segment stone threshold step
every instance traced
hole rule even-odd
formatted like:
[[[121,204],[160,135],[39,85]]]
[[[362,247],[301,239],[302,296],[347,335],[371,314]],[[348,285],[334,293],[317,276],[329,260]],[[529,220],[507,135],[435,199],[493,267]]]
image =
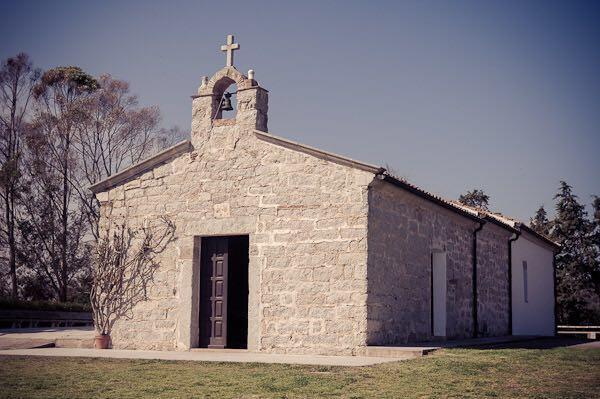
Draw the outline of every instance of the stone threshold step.
[[[436,350],[440,349],[440,347],[398,347],[376,346],[367,346],[364,350],[364,355],[370,357],[402,358],[416,358],[424,356]]]
[[[193,348],[189,349],[190,352],[211,353],[249,353],[251,352],[247,349],[243,349],[225,348],[221,349],[217,348]]]

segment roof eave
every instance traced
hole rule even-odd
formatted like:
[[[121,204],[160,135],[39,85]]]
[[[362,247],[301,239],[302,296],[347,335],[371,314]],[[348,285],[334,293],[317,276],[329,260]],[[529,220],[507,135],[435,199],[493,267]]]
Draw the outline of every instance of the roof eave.
[[[487,221],[491,222],[491,223],[496,225],[509,231],[514,234],[518,234],[520,232],[518,228],[511,226],[508,224],[502,222],[495,218],[491,216],[487,215],[484,214],[483,218]]]
[[[393,184],[427,200],[431,201],[442,207],[459,214],[479,223],[484,222],[482,218],[468,212],[452,205],[430,194],[400,180],[389,174],[385,168],[378,166],[362,162],[333,153],[286,139],[258,130],[254,130],[256,137],[264,141],[286,148],[311,155],[321,159],[372,173],[384,181]]]
[[[482,218],[468,212],[452,205],[432,195],[418,189],[386,173],[379,173],[378,177],[382,180],[398,187],[406,190],[410,192],[415,195],[432,202],[446,209],[463,216],[468,218],[479,223],[484,222]]]
[[[96,194],[105,191],[118,185],[143,173],[150,170],[159,165],[182,153],[190,151],[193,147],[189,140],[184,140],[152,156],[113,175],[90,186],[89,190]]]
[[[554,248],[555,251],[558,251],[562,248],[561,245],[555,242],[549,238],[544,235],[539,233],[532,229],[528,226],[522,223],[519,223],[519,229],[521,229],[532,235],[537,238]]]
[[[384,172],[385,168],[355,160],[350,158],[326,151],[290,140],[286,139],[258,130],[254,130],[255,136],[261,140],[273,144],[292,150],[310,155],[327,161],[376,174]]]

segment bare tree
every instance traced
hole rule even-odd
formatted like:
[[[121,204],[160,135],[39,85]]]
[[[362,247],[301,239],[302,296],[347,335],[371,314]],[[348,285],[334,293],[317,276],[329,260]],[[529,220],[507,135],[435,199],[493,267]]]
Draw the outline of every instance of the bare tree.
[[[99,204],[93,194],[89,191],[88,187],[130,165],[138,162],[172,143],[173,139],[181,135],[177,129],[167,131],[159,128],[160,114],[158,107],[139,107],[137,97],[129,93],[129,83],[114,79],[109,75],[103,75],[98,79],[99,87],[84,104],[86,118],[82,118],[77,132],[75,149],[81,162],[81,178],[74,187],[85,207],[86,217],[94,237],[98,238],[98,215]]]
[[[35,70],[27,54],[21,53],[4,61],[0,70],[0,195],[3,211],[0,217],[0,246],[5,249],[6,257],[5,261],[8,265],[11,284],[11,296],[16,299],[18,293],[17,270],[17,213],[19,198],[21,192],[22,136],[29,110],[34,87],[39,77],[39,71]]]
[[[33,70],[26,56],[20,55],[3,65],[0,84],[2,107],[0,124],[2,159],[0,175],[2,192],[2,213],[0,217],[0,266],[9,264],[14,296],[19,288],[30,297],[47,296],[48,288],[59,301],[66,301],[72,287],[89,287],[90,259],[93,245],[98,238],[99,203],[89,190],[89,186],[137,162],[170,145],[184,135],[177,128],[166,130],[159,127],[160,115],[158,107],[139,107],[136,96],[130,95],[128,83],[103,75],[97,80],[77,67],[59,67],[51,69],[41,75]],[[19,195],[27,200],[21,202],[22,217],[17,219],[15,203]],[[15,227],[21,242],[22,251],[16,251]],[[19,263],[25,266],[19,269],[23,279],[18,285],[16,269]],[[32,117],[25,123],[27,105],[32,111]],[[25,169],[18,166],[25,162],[29,166]],[[40,290],[40,281],[48,286]],[[0,286],[0,292],[9,291]]]
[[[174,240],[175,224],[166,217],[162,217],[153,223],[146,221],[143,226],[136,228],[129,227],[126,220],[120,224],[113,227],[109,225],[98,241],[92,275],[92,287],[90,297],[96,330],[99,334],[106,335],[110,333],[115,322],[123,317],[130,317],[133,307],[140,302],[147,299],[147,290],[153,279],[154,272],[158,267],[157,256],[164,251],[169,243]]]
[[[31,262],[35,264],[49,280],[60,301],[67,301],[69,284],[85,263],[85,257],[89,252],[84,241],[87,231],[84,218],[83,205],[73,190],[79,179],[79,159],[75,150],[76,135],[78,127],[87,116],[83,110],[92,93],[99,87],[97,81],[77,67],[58,67],[45,72],[34,89],[36,104],[35,114],[27,138],[29,160],[28,183],[25,190],[29,199],[23,203],[27,214],[21,229]]]

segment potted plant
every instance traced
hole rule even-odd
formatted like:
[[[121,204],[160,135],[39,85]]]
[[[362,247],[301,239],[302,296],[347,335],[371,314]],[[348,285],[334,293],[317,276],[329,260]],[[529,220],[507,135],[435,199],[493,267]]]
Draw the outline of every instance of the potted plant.
[[[94,348],[97,349],[109,349],[110,347],[110,335],[107,333],[101,333],[94,336]]]
[[[108,226],[98,241],[92,269],[92,285],[90,293],[90,299],[96,332],[94,343],[95,349],[108,349],[112,346],[111,331],[116,321],[124,317],[130,318],[135,305],[142,301],[147,300],[147,288],[152,281],[154,273],[159,265],[156,258],[174,238],[175,228],[173,223],[165,217],[161,217],[156,223],[144,222],[143,226],[136,228],[128,227],[126,221],[115,227]]]

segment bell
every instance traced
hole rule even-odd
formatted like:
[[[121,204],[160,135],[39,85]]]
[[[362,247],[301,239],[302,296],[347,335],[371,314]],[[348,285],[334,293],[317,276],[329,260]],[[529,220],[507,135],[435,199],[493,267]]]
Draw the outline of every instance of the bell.
[[[233,110],[233,108],[231,102],[231,98],[232,94],[230,93],[224,93],[221,103],[220,111],[229,111]]]

